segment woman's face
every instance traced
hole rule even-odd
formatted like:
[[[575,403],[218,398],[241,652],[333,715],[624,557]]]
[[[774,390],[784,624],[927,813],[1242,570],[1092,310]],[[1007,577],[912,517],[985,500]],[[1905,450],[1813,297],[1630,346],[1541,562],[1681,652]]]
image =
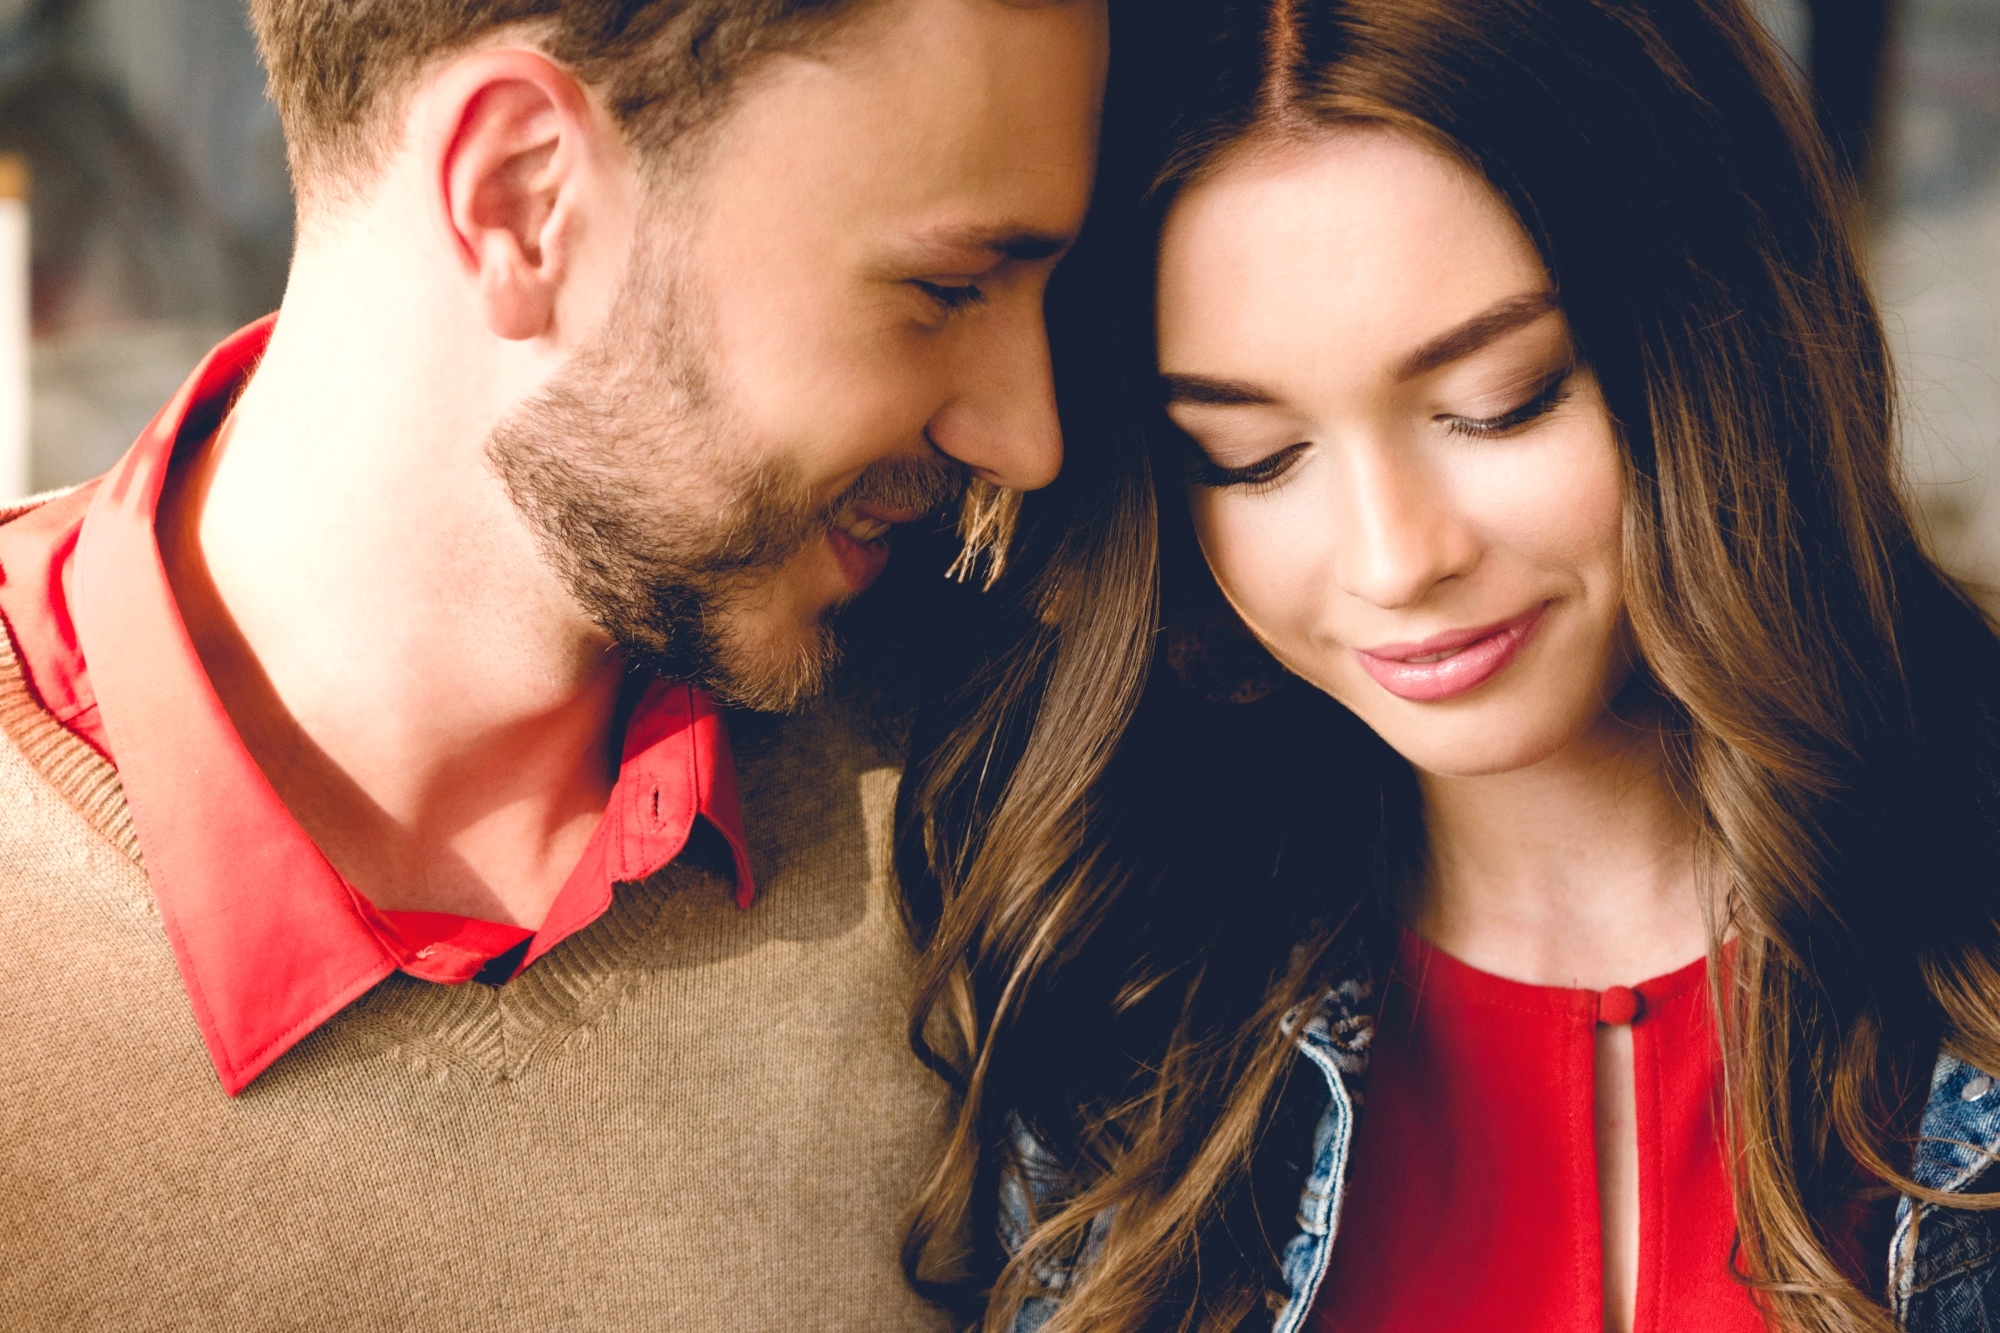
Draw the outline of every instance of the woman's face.
[[[1593,728],[1628,670],[1621,589],[1622,462],[1607,410],[1588,371],[1576,366],[1567,328],[1536,250],[1499,197],[1463,165],[1434,149],[1387,130],[1349,129],[1317,141],[1247,148],[1179,198],[1165,225],[1160,263],[1159,359],[1169,387],[1171,416],[1200,449],[1189,493],[1200,541],[1220,586],[1254,633],[1287,667],[1343,702],[1422,771],[1466,776],[1516,770],[1552,756]]]

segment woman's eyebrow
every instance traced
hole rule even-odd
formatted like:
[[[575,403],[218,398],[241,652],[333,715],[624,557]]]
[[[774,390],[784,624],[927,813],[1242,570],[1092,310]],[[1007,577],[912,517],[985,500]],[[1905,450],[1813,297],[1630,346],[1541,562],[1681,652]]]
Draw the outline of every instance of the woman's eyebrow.
[[[1411,379],[1472,354],[1503,335],[1538,320],[1557,308],[1554,293],[1544,290],[1508,298],[1425,344],[1405,358],[1394,373],[1398,382]]]
[[[1220,379],[1196,375],[1164,374],[1160,377],[1166,389],[1168,404],[1193,404],[1213,406],[1266,406],[1275,404],[1277,400],[1266,391],[1246,382]]]
[[[1509,297],[1418,348],[1396,367],[1395,380],[1405,381],[1466,357],[1506,334],[1538,320],[1558,308],[1553,292],[1546,290]],[[1184,404],[1211,406],[1274,406],[1279,399],[1253,383],[1198,375],[1166,373],[1160,377],[1166,391],[1167,405]]]

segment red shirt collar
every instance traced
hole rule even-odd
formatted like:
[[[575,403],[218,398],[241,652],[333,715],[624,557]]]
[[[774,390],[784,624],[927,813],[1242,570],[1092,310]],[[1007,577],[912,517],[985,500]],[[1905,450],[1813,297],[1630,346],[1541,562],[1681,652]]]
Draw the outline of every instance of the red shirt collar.
[[[179,615],[155,536],[155,510],[178,443],[205,440],[254,370],[273,327],[269,318],[235,335],[209,355],[121,461],[101,481],[0,528],[0,604],[32,688],[49,711],[116,764],[156,900],[207,1047],[226,1091],[234,1096],[300,1040],[397,969],[440,984],[468,981],[498,955],[525,943],[521,968],[603,915],[617,884],[645,879],[682,853],[699,814],[720,831],[734,854],[739,905],[748,908],[754,893],[724,718],[705,693],[661,680],[648,685],[626,727],[620,772],[602,820],[539,931],[430,913],[382,913],[342,879],[291,816],[240,740],[203,669]]]

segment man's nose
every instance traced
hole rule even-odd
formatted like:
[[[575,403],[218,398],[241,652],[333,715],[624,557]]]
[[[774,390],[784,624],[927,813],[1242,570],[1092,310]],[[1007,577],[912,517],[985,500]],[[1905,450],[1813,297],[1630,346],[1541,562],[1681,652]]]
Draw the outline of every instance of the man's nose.
[[[1347,450],[1336,531],[1337,580],[1346,592],[1382,608],[1397,609],[1417,604],[1439,584],[1469,571],[1480,557],[1477,536],[1453,507],[1448,490],[1414,452],[1393,442],[1369,442]]]
[[[1012,490],[1033,490],[1050,484],[1060,470],[1063,451],[1048,338],[1039,300],[1023,303],[1016,314],[992,310],[976,331],[968,326],[953,355],[949,398],[928,423],[927,432],[933,446],[964,464],[977,477]]]

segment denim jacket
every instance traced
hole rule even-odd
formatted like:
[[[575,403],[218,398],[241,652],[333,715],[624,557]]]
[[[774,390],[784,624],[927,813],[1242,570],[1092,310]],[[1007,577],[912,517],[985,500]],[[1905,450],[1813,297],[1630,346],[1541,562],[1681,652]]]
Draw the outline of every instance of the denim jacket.
[[[1328,1101],[1317,1123],[1292,1235],[1281,1256],[1286,1299],[1277,1311],[1272,1333],[1301,1333],[1328,1267],[1340,1217],[1373,1031],[1373,985],[1363,978],[1331,987],[1308,1012],[1294,1013],[1286,1026],[1300,1052],[1324,1077]],[[1909,1333],[2000,1333],[2000,1211],[1961,1211],[1905,1199],[1900,1200],[1886,1268],[1891,1309]],[[1951,1194],[1971,1186],[2000,1153],[2000,1080],[1945,1054],[1937,1061],[1911,1178],[1929,1189]],[[1001,1238],[1012,1250],[1026,1231],[1029,1197],[1046,1198],[1060,1188],[1051,1161],[1031,1136],[1017,1128],[1016,1147],[1026,1175],[1011,1176],[1002,1186]],[[1036,1275],[1050,1293],[1026,1302],[1015,1324],[1015,1333],[1033,1333],[1052,1315],[1073,1272],[1044,1271]],[[1076,1267],[1087,1267],[1092,1246],[1087,1245]]]

